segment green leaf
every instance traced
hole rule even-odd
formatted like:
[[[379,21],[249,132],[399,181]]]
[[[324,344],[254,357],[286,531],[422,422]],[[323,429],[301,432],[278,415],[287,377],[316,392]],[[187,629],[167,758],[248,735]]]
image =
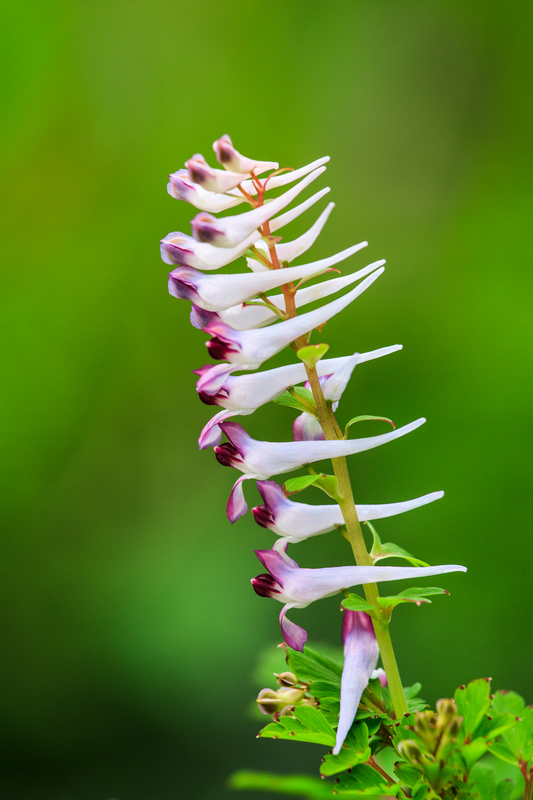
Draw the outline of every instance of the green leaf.
[[[288,649],[288,665],[290,670],[303,682],[308,682],[316,680],[325,680],[336,684],[340,687],[340,679],[342,675],[342,664],[305,646],[303,652]]]
[[[350,426],[358,422],[365,421],[383,421],[389,423],[395,430],[395,425],[393,421],[387,418],[379,416],[365,415],[361,415],[351,419],[346,425],[345,428],[344,438],[347,439]]]
[[[340,498],[338,492],[338,479],[333,475],[323,473],[318,476],[320,478],[314,484],[323,491],[330,497],[338,502]]]
[[[492,718],[485,716],[476,730],[477,735],[489,739],[495,738],[514,725],[516,721],[516,717],[510,714],[498,714]]]
[[[422,688],[422,684],[418,682],[409,687],[404,687],[404,695],[407,700],[417,697]]]
[[[414,787],[420,778],[420,772],[414,767],[405,763],[397,763],[394,770],[395,774],[401,782],[403,784],[411,788]]]
[[[527,762],[533,758],[533,709],[529,707],[524,709],[522,718],[516,718],[515,724],[504,732],[501,737],[502,741],[519,761]]]
[[[273,400],[274,403],[290,407],[316,415],[316,408],[312,392],[308,388],[296,386],[289,390],[284,392]]]
[[[523,716],[525,708],[525,703],[522,697],[513,691],[498,690],[500,691],[496,692],[492,701],[492,707],[498,712],[504,714],[511,714],[514,716]]]
[[[351,594],[343,600],[341,604],[344,608],[349,610],[356,611],[362,611],[367,612],[375,611],[374,607],[363,598],[356,594]]]
[[[305,775],[279,775],[264,772],[240,771],[231,776],[229,780],[230,788],[238,790],[256,790],[305,798],[309,800],[331,800],[332,794],[331,785],[319,779]]]
[[[312,682],[312,691],[310,687],[310,690],[313,696],[318,699],[327,698],[339,699],[340,681],[318,680]]]
[[[298,721],[306,728],[311,731],[333,737],[333,741],[335,741],[335,732],[331,725],[325,720],[321,712],[317,709],[310,706],[299,706],[294,709],[294,714]]]
[[[355,766],[350,773],[345,773],[341,776],[337,789],[338,793],[342,795],[353,796],[385,795],[388,797],[397,795],[401,789],[400,784],[387,784],[379,773],[368,764],[360,764]]]
[[[287,495],[299,492],[312,485],[317,483],[321,476],[317,474],[312,474],[287,480],[284,484],[284,490]]]
[[[301,360],[311,369],[315,367],[317,362],[322,358],[329,348],[329,344],[321,343],[323,344],[309,345],[299,349],[296,354],[300,360]]]
[[[508,748],[498,742],[489,746],[489,752],[500,760],[518,767],[518,762],[514,755]]]
[[[330,475],[323,473],[312,473],[308,475],[290,479],[284,483],[284,490],[287,495],[301,491],[309,486],[314,485],[319,488],[332,498],[339,501],[338,490],[338,483],[337,479],[334,475]]]
[[[474,765],[488,750],[488,745],[484,738],[478,737],[468,744],[464,744],[458,748],[466,764],[468,770],[471,770]]]
[[[496,787],[496,782],[494,772],[490,765],[482,764],[476,764],[473,768],[468,777],[467,790],[468,788],[468,797],[474,800],[487,800],[495,797]]]
[[[430,566],[428,563],[416,558],[399,546],[391,542],[380,544],[379,549],[375,550],[373,548],[370,554],[374,561],[377,562],[383,559],[394,557],[403,559],[415,566],[421,566],[425,567]]]
[[[471,738],[487,712],[490,705],[490,684],[488,680],[482,679],[476,679],[468,684],[466,687],[457,689],[454,696],[457,706],[458,712],[463,718],[463,723],[462,732],[465,739]]]
[[[446,590],[436,587],[412,587],[399,593],[398,595],[378,598],[379,605],[389,617],[395,607],[401,603],[410,602],[419,605],[432,602],[426,598],[429,596],[444,594],[449,594]]]
[[[292,740],[323,745],[331,747],[335,744],[335,731],[319,710],[315,708],[302,706],[294,709],[295,718],[288,716],[281,716],[277,722],[270,723],[260,731],[257,738],[268,738]]]
[[[329,754],[325,756],[321,769],[321,774],[327,776],[333,775],[351,768],[358,764],[368,761],[371,756],[371,751],[369,745],[369,738],[367,726],[362,722],[353,725],[338,755]]]

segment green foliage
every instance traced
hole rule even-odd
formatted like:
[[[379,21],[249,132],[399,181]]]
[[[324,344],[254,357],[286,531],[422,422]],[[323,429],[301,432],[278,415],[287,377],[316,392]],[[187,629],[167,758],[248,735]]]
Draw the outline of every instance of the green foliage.
[[[287,406],[302,411],[316,415],[316,408],[312,392],[308,389],[304,387],[295,386],[279,395],[273,402],[279,405]]]
[[[403,559],[415,566],[429,566],[428,563],[414,557],[404,549],[393,543],[382,543],[380,538],[374,527],[369,521],[365,523],[370,529],[373,536],[373,543],[370,555],[374,563],[386,558],[394,557]]]
[[[305,704],[286,708],[258,734],[262,738],[290,739],[317,744],[330,748],[323,756],[320,771],[322,778],[336,777],[334,783],[298,776],[277,776],[268,774],[238,773],[231,781],[235,788],[252,788],[317,800],[334,795],[350,797],[397,797],[418,800],[517,800],[524,795],[525,780],[530,784],[533,780],[533,712],[516,693],[500,691],[491,696],[489,679],[477,679],[458,689],[454,699],[440,699],[434,712],[419,697],[420,683],[404,689],[410,712],[399,720],[395,720],[389,690],[376,679],[371,679],[362,697],[353,725],[338,755],[332,754],[340,703],[340,685],[342,666],[338,661],[306,647],[302,653],[285,648],[287,664],[305,695]],[[391,600],[419,602],[427,595],[440,594],[444,590],[431,588],[409,589]],[[344,607],[365,610],[365,601],[354,594],[344,600]]]
[[[308,367],[313,368],[329,349],[329,345],[325,343],[320,343],[322,344],[309,345],[299,349],[296,353],[299,359],[303,361]]]
[[[325,492],[330,497],[338,502],[339,501],[338,490],[338,483],[337,479],[334,475],[330,475],[323,473],[316,473],[309,467],[310,475],[290,479],[284,483],[284,492],[288,495],[302,491],[306,488],[313,485]]]
[[[353,418],[346,424],[344,436],[345,440],[348,437],[349,429],[353,424],[363,421],[383,421],[389,423],[394,429],[395,425],[393,421],[387,418],[379,416],[365,415],[361,415]]]

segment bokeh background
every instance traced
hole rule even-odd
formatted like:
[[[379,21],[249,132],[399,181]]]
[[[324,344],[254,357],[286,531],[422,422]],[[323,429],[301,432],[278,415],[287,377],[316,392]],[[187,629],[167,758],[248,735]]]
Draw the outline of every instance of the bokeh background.
[[[373,0],[268,0],[194,0],[3,0],[1,145],[3,274],[0,300],[5,336],[1,414],[3,539],[1,701],[2,796],[9,800],[152,800],[230,798],[224,781],[233,769],[316,770],[318,747],[255,740],[258,723],[248,710],[259,687],[251,676],[260,653],[280,642],[276,604],[255,596],[248,580],[260,570],[251,549],[270,546],[273,538],[248,516],[231,527],[223,510],[235,474],[218,466],[211,451],[198,452],[196,436],[211,412],[197,401],[191,369],[207,362],[203,334],[189,327],[187,305],[169,297],[157,241],[171,230],[188,230],[193,210],[166,195],[166,177],[196,151],[210,156],[212,141],[227,131],[243,153],[297,167],[326,154],[332,158],[326,177],[337,207],[312,255],[320,258],[366,238],[371,246],[345,266],[350,270],[385,256],[389,265],[383,279],[327,329],[332,356],[402,342],[404,351],[358,368],[341,407],[341,419],[360,412],[390,416],[400,425],[425,414],[429,423],[407,439],[351,459],[352,473],[360,502],[390,502],[445,488],[444,501],[379,525],[380,534],[432,563],[463,562],[470,572],[444,579],[452,596],[396,611],[393,633],[404,681],[421,680],[431,702],[474,677],[492,675],[496,687],[515,688],[532,702],[531,459],[533,449],[531,343],[531,6],[525,3]],[[338,600],[334,598],[293,615],[310,631],[310,643],[339,644]],[[349,563],[346,542],[333,535],[303,544],[297,558],[308,566]],[[245,422],[252,435],[281,440],[289,437],[292,411],[270,406]],[[289,232],[297,236],[317,217],[313,210]]]

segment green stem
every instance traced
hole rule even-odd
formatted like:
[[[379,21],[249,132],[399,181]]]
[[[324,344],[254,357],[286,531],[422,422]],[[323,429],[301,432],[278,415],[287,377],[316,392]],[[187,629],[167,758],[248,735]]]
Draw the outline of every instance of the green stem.
[[[339,502],[345,523],[347,534],[357,565],[373,565],[372,560],[367,551],[365,541],[357,515],[346,458],[342,457],[332,459],[333,470],[338,482]],[[382,619],[373,619],[373,624],[387,680],[396,717],[398,720],[408,709],[389,631],[389,623]],[[343,436],[331,408],[326,402],[315,366],[311,368],[306,365],[306,371],[317,409],[318,417],[327,440],[343,439]],[[293,284],[286,284],[281,287],[284,297],[287,318],[295,317],[297,313],[294,297],[295,291]],[[270,239],[270,227],[268,221],[260,229],[268,244],[270,260],[273,270],[282,268],[276,253],[275,243]],[[378,600],[379,594],[377,584],[366,584],[363,588],[368,602],[381,612]],[[300,337],[294,344],[296,350],[308,344],[308,337]],[[260,205],[263,200],[258,198]]]
[[[371,566],[373,562],[367,550],[360,524],[357,515],[346,457],[332,459],[333,470],[338,482],[339,502],[345,523],[348,538],[357,564]],[[393,706],[397,719],[409,711],[407,705],[390,635],[388,621],[373,619],[373,624],[380,651],[383,667],[386,673]],[[316,404],[319,420],[327,440],[339,439],[336,431],[337,425],[333,414],[324,397],[316,369],[305,367]],[[367,601],[380,611],[378,589],[376,584],[367,584],[363,587]]]

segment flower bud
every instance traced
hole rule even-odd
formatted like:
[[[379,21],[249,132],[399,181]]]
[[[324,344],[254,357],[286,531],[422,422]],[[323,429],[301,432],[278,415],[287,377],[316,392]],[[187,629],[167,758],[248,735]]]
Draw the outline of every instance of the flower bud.
[[[401,755],[410,763],[418,761],[422,755],[422,752],[419,746],[414,740],[406,739],[399,742],[398,746],[398,750]]]
[[[455,703],[452,699],[442,698],[437,701],[436,706],[438,717],[437,723],[438,727],[445,727],[448,723],[457,713],[457,707]]]
[[[293,687],[282,687],[277,691],[269,689],[263,689],[257,697],[257,701],[259,708],[264,715],[269,715],[281,712],[287,707],[292,707],[299,704],[302,700],[305,693],[305,689],[296,689]]]
[[[291,672],[286,671],[278,674],[274,673],[276,676],[279,685],[283,687],[291,687],[295,686],[298,681],[297,677]]]
[[[213,143],[213,147],[218,162],[226,169],[238,173],[251,173],[253,169],[256,174],[272,169],[277,170],[280,165],[276,162],[261,161],[248,158],[242,155],[235,149],[229,136],[225,134]]]

